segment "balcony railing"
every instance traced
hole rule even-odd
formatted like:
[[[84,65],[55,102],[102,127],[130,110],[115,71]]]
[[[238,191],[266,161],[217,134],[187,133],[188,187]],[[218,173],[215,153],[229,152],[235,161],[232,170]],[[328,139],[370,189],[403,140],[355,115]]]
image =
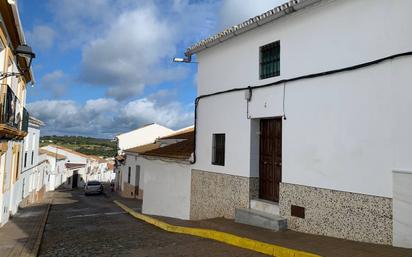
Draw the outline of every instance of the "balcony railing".
[[[27,133],[28,129],[28,120],[29,116],[27,110],[21,106],[21,102],[20,101],[9,86],[5,84],[1,85],[1,89],[0,114],[0,138],[5,139],[13,139],[11,138],[21,139],[25,137]]]

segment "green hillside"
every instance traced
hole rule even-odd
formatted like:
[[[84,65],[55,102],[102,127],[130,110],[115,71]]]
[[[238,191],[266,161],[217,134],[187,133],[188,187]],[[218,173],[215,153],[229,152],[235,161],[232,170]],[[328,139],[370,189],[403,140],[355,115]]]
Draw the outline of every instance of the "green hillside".
[[[76,136],[44,136],[40,138],[40,146],[44,146],[50,144],[54,144],[69,148],[84,154],[90,155],[94,155],[104,157],[111,157],[115,156],[116,152],[116,143],[108,139],[104,139],[88,137]]]

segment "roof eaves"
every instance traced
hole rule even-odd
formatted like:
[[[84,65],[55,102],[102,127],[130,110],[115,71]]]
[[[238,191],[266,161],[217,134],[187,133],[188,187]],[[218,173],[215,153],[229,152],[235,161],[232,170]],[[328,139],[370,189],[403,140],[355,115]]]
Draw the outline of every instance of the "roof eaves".
[[[233,37],[241,34],[265,24],[280,18],[286,15],[294,12],[321,1],[323,0],[292,0],[265,12],[262,14],[249,19],[241,23],[234,26],[228,28],[216,34],[193,45],[186,50],[185,55],[190,56],[199,52],[207,48],[212,47]]]

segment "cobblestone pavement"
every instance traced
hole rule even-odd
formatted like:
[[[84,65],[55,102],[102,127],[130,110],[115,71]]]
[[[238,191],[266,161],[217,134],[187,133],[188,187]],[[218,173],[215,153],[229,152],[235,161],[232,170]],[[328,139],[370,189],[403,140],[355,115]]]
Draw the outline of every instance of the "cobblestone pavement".
[[[205,239],[184,235],[169,233],[137,220],[126,214],[122,210],[112,203],[112,200],[103,195],[97,196],[84,196],[81,191],[67,191],[65,192],[55,192],[53,204],[50,210],[48,221],[45,230],[39,256],[149,256],[161,256],[174,257],[197,256],[201,257],[205,256],[240,256],[244,257],[263,256],[259,254]]]

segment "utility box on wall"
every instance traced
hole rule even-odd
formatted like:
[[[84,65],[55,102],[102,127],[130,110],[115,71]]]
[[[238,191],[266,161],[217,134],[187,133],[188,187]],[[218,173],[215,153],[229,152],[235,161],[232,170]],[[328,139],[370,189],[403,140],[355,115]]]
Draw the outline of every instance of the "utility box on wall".
[[[412,185],[412,172],[406,171],[394,171],[393,174],[393,245],[399,247],[412,248]]]

